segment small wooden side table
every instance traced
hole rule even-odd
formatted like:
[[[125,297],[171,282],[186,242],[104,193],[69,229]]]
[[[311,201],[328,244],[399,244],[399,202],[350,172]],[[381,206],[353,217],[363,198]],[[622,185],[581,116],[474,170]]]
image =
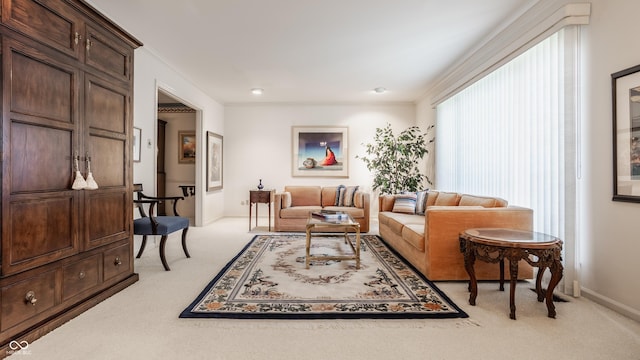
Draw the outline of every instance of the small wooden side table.
[[[562,249],[562,241],[550,235],[530,231],[496,228],[479,228],[466,230],[460,234],[460,250],[464,255],[465,267],[470,277],[469,286],[470,295],[469,300],[470,305],[475,305],[477,294],[477,280],[475,276],[474,265],[476,258],[491,263],[500,262],[500,291],[504,290],[504,259],[508,258],[510,265],[510,318],[516,320],[516,308],[514,299],[518,270],[518,263],[522,258],[531,265],[539,268],[536,280],[537,301],[542,302],[546,297],[546,304],[548,312],[548,317],[555,318],[556,314],[555,307],[553,303],[553,292],[563,275],[563,268],[561,255]],[[541,279],[547,267],[551,272],[551,278],[546,292],[541,289]],[[537,260],[532,259],[530,255],[534,256]]]
[[[258,225],[258,204],[261,203],[268,204],[268,209],[269,213],[268,220],[268,227],[271,232],[271,203],[273,200],[274,190],[250,190],[249,202],[249,231],[251,231],[251,227],[252,209],[254,203],[256,207],[255,215],[256,213],[256,228]]]

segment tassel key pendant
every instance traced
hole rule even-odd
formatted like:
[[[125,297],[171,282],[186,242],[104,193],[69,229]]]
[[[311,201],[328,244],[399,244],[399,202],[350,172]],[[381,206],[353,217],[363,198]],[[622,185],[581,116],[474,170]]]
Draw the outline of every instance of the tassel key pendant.
[[[91,169],[91,158],[88,153],[86,157],[87,167],[87,177],[86,181],[87,185],[85,189],[92,190],[98,189],[98,185],[95,180],[92,174]]]
[[[77,153],[76,153],[74,157],[75,177],[72,187],[73,190],[81,190],[87,187],[87,183],[82,175],[79,170],[79,157]]]

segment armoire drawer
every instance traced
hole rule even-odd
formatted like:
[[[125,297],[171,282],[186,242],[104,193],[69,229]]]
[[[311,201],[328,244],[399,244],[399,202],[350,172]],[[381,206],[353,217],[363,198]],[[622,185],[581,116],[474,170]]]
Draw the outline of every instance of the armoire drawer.
[[[121,274],[130,272],[131,256],[130,245],[128,243],[109,250],[105,251],[103,258],[104,280],[105,282]]]
[[[63,266],[63,292],[62,290],[63,301],[67,300],[83,292],[99,285],[100,281],[100,254],[96,254],[80,261]]]
[[[52,308],[56,305],[55,301],[56,271],[52,270],[23,281],[2,288],[1,293],[2,305],[1,330],[4,331],[18,324],[26,322],[31,318]]]

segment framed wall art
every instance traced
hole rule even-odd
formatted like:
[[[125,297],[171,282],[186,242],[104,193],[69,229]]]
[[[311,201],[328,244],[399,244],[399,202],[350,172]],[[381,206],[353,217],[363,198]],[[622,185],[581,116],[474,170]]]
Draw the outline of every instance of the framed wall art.
[[[206,171],[207,191],[219,190],[223,188],[223,136],[207,131],[207,149],[206,153],[207,157],[207,167]]]
[[[638,65],[612,74],[613,134],[613,173],[614,178],[613,201],[640,202],[640,65]]]
[[[292,176],[297,177],[348,177],[348,127],[292,127]]]
[[[191,131],[178,131],[179,141],[179,163],[195,163],[196,155],[196,139],[195,132]]]
[[[134,126],[133,131],[133,161],[136,162],[140,162],[141,160],[141,129]]]

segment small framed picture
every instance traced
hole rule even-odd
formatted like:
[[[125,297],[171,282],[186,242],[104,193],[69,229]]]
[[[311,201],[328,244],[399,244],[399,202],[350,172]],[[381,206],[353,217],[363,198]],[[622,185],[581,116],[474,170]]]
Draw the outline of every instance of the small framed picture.
[[[207,191],[219,190],[223,188],[223,136],[207,131]]]
[[[191,131],[179,131],[179,163],[195,163],[196,155],[196,141],[195,132]]]

